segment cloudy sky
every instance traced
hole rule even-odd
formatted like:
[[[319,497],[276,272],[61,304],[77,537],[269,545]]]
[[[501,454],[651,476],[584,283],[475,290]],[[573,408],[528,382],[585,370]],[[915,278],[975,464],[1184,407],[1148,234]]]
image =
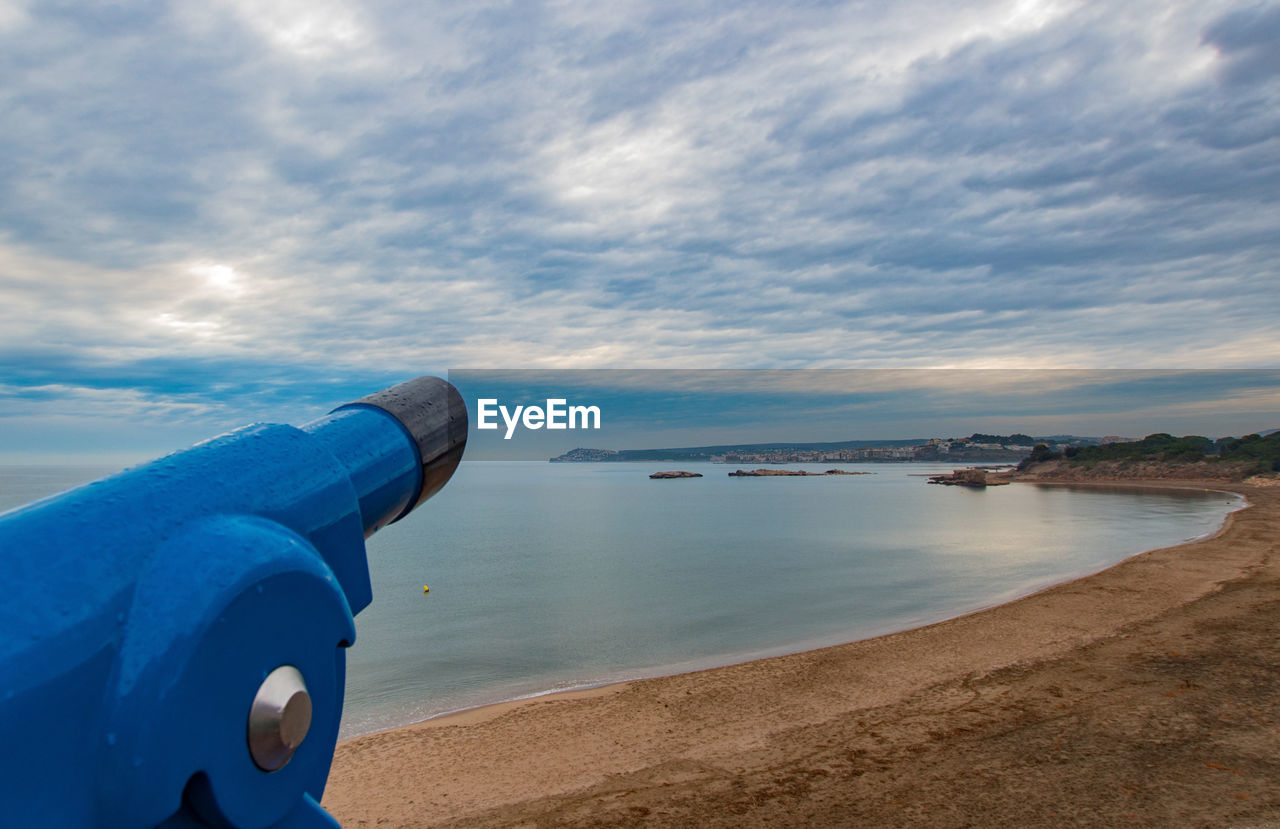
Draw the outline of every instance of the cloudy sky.
[[[1003,0],[998,2],[358,3],[335,0],[85,3],[0,0],[0,456],[163,451],[256,418],[297,421],[400,378],[461,368],[1273,368],[1280,364],[1280,3]]]

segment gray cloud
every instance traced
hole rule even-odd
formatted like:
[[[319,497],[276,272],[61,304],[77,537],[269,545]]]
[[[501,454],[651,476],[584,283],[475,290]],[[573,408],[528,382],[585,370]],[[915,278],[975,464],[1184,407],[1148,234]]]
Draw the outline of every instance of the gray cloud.
[[[1234,10],[1222,16],[1205,31],[1205,41],[1219,48],[1227,58],[1225,75],[1230,84],[1253,85],[1273,78],[1280,73],[1280,54],[1277,54],[1276,45],[1280,40],[1280,7],[1266,4],[1259,4]]]

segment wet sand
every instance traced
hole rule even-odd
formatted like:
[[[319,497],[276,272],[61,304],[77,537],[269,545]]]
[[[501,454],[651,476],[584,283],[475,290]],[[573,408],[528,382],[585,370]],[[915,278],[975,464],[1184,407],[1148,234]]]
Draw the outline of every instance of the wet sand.
[[[323,803],[345,827],[776,826],[1225,826],[1280,827],[1280,487],[1204,484],[1243,493],[1250,501],[1213,538],[1142,554],[1102,572],[992,609],[903,633],[757,662],[490,707],[345,741],[339,745]]]

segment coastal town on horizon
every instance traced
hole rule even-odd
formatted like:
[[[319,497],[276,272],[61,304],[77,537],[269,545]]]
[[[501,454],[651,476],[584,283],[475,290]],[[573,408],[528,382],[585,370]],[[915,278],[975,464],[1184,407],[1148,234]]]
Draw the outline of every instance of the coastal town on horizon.
[[[916,462],[1017,462],[1026,457],[1038,445],[1044,444],[1051,451],[1064,452],[1069,448],[1131,442],[1134,438],[1111,435],[1102,437],[1085,437],[1073,435],[1058,435],[1034,437],[1025,434],[999,435],[975,433],[968,437],[867,441],[725,445],[639,450],[616,450],[579,447],[549,459],[551,463],[683,461],[737,464],[741,463]]]

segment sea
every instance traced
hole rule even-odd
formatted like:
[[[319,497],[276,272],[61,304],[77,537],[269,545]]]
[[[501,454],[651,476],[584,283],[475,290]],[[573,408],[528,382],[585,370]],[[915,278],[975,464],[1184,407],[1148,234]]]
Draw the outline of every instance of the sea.
[[[369,538],[367,545],[375,602],[356,618],[357,640],[349,650],[343,738],[493,703],[729,664],[872,637],[969,613],[1096,571],[1140,552],[1211,535],[1244,500],[1234,494],[1202,489],[1158,490],[1125,487],[1011,485],[980,490],[928,485],[926,475],[950,472],[949,465],[912,463],[848,464],[840,468],[868,474],[812,477],[729,477],[725,464],[687,463],[677,467],[704,475],[698,479],[650,480],[649,473],[672,467],[659,463],[476,462],[463,462],[449,485],[410,516]],[[102,476],[110,467],[0,467],[0,511]],[[788,468],[822,472],[831,465],[791,464]]]

